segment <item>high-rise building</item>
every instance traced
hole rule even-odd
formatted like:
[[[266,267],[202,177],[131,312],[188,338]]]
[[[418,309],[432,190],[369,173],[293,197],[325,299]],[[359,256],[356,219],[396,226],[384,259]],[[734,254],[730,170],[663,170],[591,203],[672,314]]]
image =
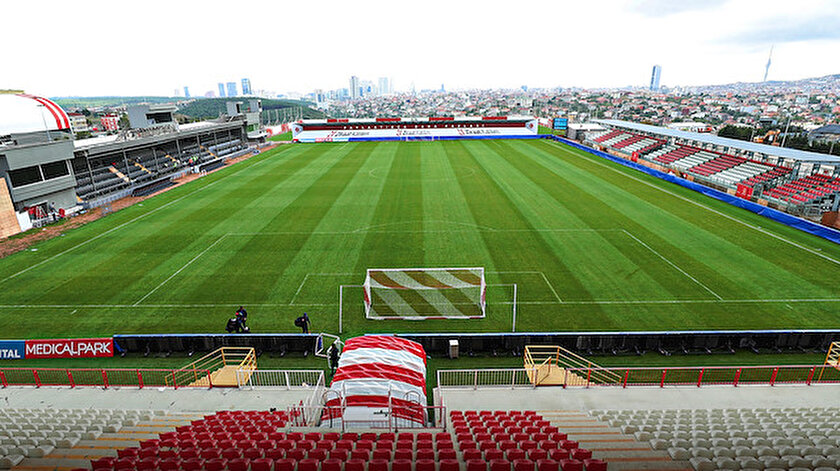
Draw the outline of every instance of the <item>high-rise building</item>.
[[[236,82],[227,82],[226,87],[226,91],[227,97],[233,97],[237,96],[237,89]]]
[[[184,86],[183,89],[184,93],[184,97],[186,98],[190,98],[191,97],[188,86]]]
[[[386,77],[378,77],[378,95],[387,95],[391,93],[390,90],[389,79]]]
[[[218,83],[219,98],[220,97],[225,97],[225,87],[223,83]]]
[[[662,68],[660,65],[654,65],[652,71],[651,79],[650,84],[650,91],[658,91],[660,87],[661,72]]]
[[[360,82],[358,76],[351,76],[349,82],[349,86],[350,98],[353,99],[360,98],[361,96]]]
[[[250,79],[248,78],[242,78],[241,81],[242,94],[245,96],[248,96],[252,94]]]

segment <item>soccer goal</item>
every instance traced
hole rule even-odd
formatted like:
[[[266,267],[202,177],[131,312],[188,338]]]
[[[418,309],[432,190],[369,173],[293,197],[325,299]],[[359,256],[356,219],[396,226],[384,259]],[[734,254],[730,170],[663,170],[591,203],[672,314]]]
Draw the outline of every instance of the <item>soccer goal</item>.
[[[476,319],[485,317],[486,309],[486,292],[487,286],[483,267],[475,268],[416,268],[394,269],[368,269],[362,287],[365,315],[369,319],[402,319],[411,320],[434,319]]]

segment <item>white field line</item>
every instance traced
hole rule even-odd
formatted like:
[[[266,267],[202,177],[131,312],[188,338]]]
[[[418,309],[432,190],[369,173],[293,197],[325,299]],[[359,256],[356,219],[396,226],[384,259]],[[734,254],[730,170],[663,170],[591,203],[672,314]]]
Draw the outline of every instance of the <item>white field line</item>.
[[[144,309],[167,308],[199,308],[236,307],[243,305],[258,307],[289,307],[290,303],[254,303],[237,301],[236,303],[204,303],[162,304],[144,304],[140,305],[130,304],[10,304],[0,305],[0,309]],[[563,301],[562,305],[592,305],[679,304],[764,304],[787,303],[840,303],[840,298],[793,298],[789,299],[707,299],[637,300],[591,300],[579,301],[569,300]],[[517,304],[548,305],[556,305],[562,304],[554,301],[517,301]],[[337,303],[320,303],[316,304],[300,303],[297,306],[337,306]],[[347,287],[362,287],[359,285],[343,285]],[[503,302],[499,304],[510,304],[510,302]]]
[[[152,294],[190,265],[215,246],[225,238],[228,236],[223,235],[214,242],[193,258],[186,263],[171,275],[159,284],[136,302],[133,304],[136,306],[146,299]]]
[[[0,284],[8,280],[16,277],[43,264],[53,260],[65,254],[83,246],[130,224],[155,213],[181,200],[213,186],[224,179],[219,179],[165,204],[146,213],[140,215],[76,245],[48,258],[30,266],[12,275],[0,280]],[[243,167],[232,173],[234,174],[246,168],[250,168],[268,160],[264,159],[259,161],[248,167]]]
[[[290,306],[295,304],[295,300],[299,294],[310,276],[340,276],[353,275],[357,273],[351,272],[346,272],[344,273],[307,273],[289,303]]]
[[[840,260],[835,259],[824,254],[818,251],[802,245],[747,222],[721,212],[710,207],[702,203],[695,201],[666,189],[653,184],[628,173],[623,172],[617,169],[596,160],[594,156],[587,155],[585,151],[573,152],[573,153],[586,159],[595,164],[603,167],[632,179],[652,188],[671,195],[682,200],[740,224],[753,229],[759,232],[796,247],[834,263],[840,266]],[[567,150],[554,141],[551,141],[556,145],[564,150]]]
[[[720,300],[724,299],[707,286],[681,268],[644,242],[628,231],[624,230],[625,235],[626,234],[642,246],[646,248],[658,257],[677,270],[692,281],[700,286]]]
[[[453,230],[383,230],[360,232],[359,229],[348,231],[284,231],[262,232],[236,232],[226,233],[230,236],[264,236],[287,235],[352,235],[379,234],[398,234],[402,233],[409,234],[435,233],[452,234],[468,232],[488,232],[511,233],[556,232],[622,232],[624,229],[596,229],[554,228],[522,229],[501,229],[477,227],[473,229]]]

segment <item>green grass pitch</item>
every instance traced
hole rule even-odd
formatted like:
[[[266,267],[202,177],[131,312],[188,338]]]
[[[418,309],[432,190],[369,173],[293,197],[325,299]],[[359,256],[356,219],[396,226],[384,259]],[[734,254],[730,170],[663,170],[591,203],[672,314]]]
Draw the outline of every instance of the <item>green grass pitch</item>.
[[[246,305],[253,332],[294,332],[293,319],[306,310],[316,331],[337,332],[339,285],[361,284],[366,268],[485,266],[489,286],[487,318],[476,320],[377,321],[364,319],[361,292],[345,289],[344,335],[378,332],[511,331],[511,284],[518,285],[517,331],[837,328],[840,324],[840,246],[563,145],[547,141],[479,141],[304,144],[282,146],[35,246],[37,251],[22,252],[0,260],[0,326],[3,338],[20,338],[180,332],[220,332],[236,307]]]

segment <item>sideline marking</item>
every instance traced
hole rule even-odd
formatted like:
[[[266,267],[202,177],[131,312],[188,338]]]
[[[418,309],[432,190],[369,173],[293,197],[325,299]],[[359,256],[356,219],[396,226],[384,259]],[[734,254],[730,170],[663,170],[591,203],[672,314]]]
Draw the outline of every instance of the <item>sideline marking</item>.
[[[342,273],[307,273],[289,303],[290,306],[295,304],[295,300],[310,276],[338,276],[355,275],[355,272],[346,272]]]
[[[552,144],[561,149],[583,158],[595,164],[637,181],[645,185],[673,196],[689,203],[707,210],[769,236],[794,246],[825,259],[840,266],[840,260],[835,259],[813,249],[807,247],[732,216],[726,214],[708,206],[700,202],[695,201],[666,189],[643,180],[627,172],[623,172],[604,163],[595,160],[595,156],[579,149],[566,145],[572,149],[561,146],[556,141],[552,141]],[[662,182],[669,183],[654,176],[648,175]],[[629,171],[635,169],[621,166]],[[687,188],[685,188],[690,191],[694,191]]]
[[[792,299],[708,299],[636,300],[567,300],[560,303],[553,301],[517,301],[517,304],[550,305],[608,305],[667,304],[763,304],[786,303],[840,303],[840,298],[794,298]],[[211,303],[201,304],[195,303],[173,304],[144,304],[140,305],[128,304],[12,304],[0,305],[4,309],[91,309],[96,308],[109,309],[113,308],[122,309],[185,308],[237,307],[244,304],[257,307],[289,307],[290,303],[268,303],[232,302],[230,303]],[[300,303],[296,306],[338,306],[338,303]],[[510,302],[501,302],[500,304],[510,304]]]
[[[627,230],[623,230],[625,234],[626,234],[633,239],[639,244],[646,248],[658,257],[680,272],[681,273],[713,295],[719,300],[723,300],[723,298],[704,284],[672,262],[671,261]]]

